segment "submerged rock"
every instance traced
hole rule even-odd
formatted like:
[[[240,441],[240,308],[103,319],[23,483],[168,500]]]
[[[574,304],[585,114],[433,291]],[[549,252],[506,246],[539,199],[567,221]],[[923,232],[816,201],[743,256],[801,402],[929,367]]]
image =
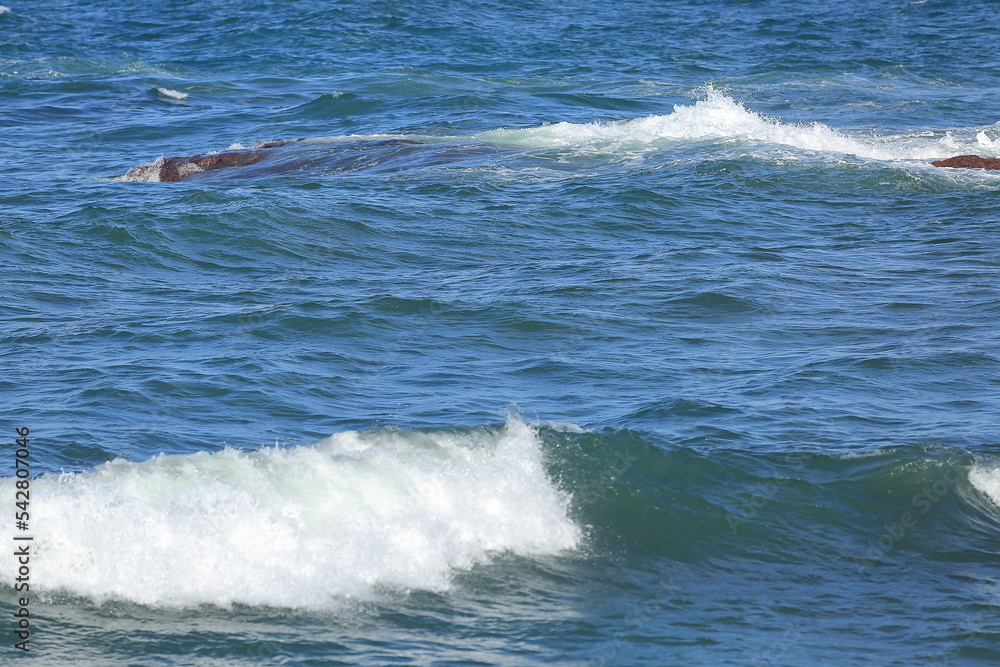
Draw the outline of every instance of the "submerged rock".
[[[263,150],[241,150],[205,155],[197,155],[189,157],[178,157],[166,158],[159,167],[158,177],[151,180],[166,181],[176,181],[192,174],[222,168],[251,165],[262,160],[266,154]]]
[[[394,139],[338,144],[324,149],[310,143],[311,149],[304,146],[307,142],[301,139],[265,141],[255,143],[248,148],[241,147],[217,153],[201,154],[184,157],[161,157],[152,162],[142,164],[132,168],[117,180],[126,181],[169,182],[182,180],[204,172],[253,165],[275,155],[258,173],[284,173],[305,166],[326,162],[334,162],[345,155],[350,156],[381,148],[421,144],[421,142],[404,139]]]
[[[266,141],[256,143],[249,149],[241,149],[203,155],[196,155],[189,157],[178,157],[166,158],[159,167],[158,181],[176,181],[195,173],[223,168],[245,166],[257,163],[269,154],[269,150],[278,147],[301,141],[302,139]]]
[[[942,160],[934,161],[930,164],[937,167],[962,168],[977,168],[995,170],[1000,170],[1000,158],[985,158],[975,155],[962,155]]]

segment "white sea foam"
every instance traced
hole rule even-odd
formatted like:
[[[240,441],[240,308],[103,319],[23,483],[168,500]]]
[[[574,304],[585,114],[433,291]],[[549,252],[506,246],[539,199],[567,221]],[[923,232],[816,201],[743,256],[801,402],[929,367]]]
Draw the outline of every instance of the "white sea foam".
[[[153,161],[140,164],[130,168],[124,175],[115,178],[110,180],[122,182],[160,182],[160,172],[165,162],[165,158],[161,156]]]
[[[131,168],[123,175],[109,180],[121,182],[159,182],[162,168],[166,162],[166,158],[162,156],[153,161],[141,164]],[[178,176],[181,178],[204,171],[202,167],[192,162],[182,162],[175,166]]]
[[[553,554],[576,546],[582,533],[567,515],[568,499],[546,476],[540,442],[535,430],[513,417],[501,431],[417,433],[391,430],[341,433],[309,446],[160,456],[138,463],[116,460],[81,473],[44,476],[31,482],[31,516],[34,535],[31,590],[49,594],[60,591],[101,601],[115,599],[168,607],[241,604],[316,609],[336,607],[346,598],[374,596],[379,588],[447,590],[454,570],[488,561],[493,554],[507,552],[528,556]],[[0,559],[0,581],[11,586],[15,559]],[[0,479],[0,496],[14,498],[14,479]],[[7,535],[15,533],[8,517],[3,528]]]
[[[781,146],[806,151],[855,156],[864,159],[889,160],[926,160],[954,155],[957,150],[973,151],[978,144],[971,139],[960,141],[947,132],[879,137],[871,135],[854,136],[821,123],[792,124],[758,114],[731,98],[709,89],[706,98],[691,105],[675,105],[673,113],[612,122],[579,124],[564,122],[523,129],[500,129],[476,135],[477,140],[518,147],[586,149],[602,152],[615,152],[660,149],[681,142],[703,141],[730,142],[767,147]]]
[[[985,495],[996,505],[1000,508],[1000,468],[985,468],[981,466],[976,466],[971,469],[968,474],[968,478],[973,487]]]
[[[0,5],[0,14],[5,14],[12,13],[12,11],[10,7]]]
[[[188,99],[189,95],[186,93],[162,87],[154,88],[156,93],[164,97],[180,101]]]
[[[842,162],[845,158],[910,163],[919,162],[918,168],[928,166],[929,161],[961,154],[1000,155],[1000,139],[994,141],[982,130],[970,129],[964,132],[922,130],[909,134],[886,135],[856,134],[832,128],[822,123],[794,124],[754,112],[730,97],[709,89],[705,98],[690,105],[676,105],[672,113],[604,123],[579,123],[561,122],[523,129],[498,129],[470,136],[439,136],[380,134],[315,137],[296,141],[293,145],[317,146],[402,139],[428,144],[427,150],[432,151],[436,145],[467,145],[484,144],[533,150],[552,150],[614,159],[617,163],[642,160],[644,154],[654,151],[670,151],[678,146],[695,142],[707,142],[736,150],[738,154],[782,159],[817,158]],[[154,173],[155,162],[135,167],[117,180],[158,180],[158,172]],[[253,143],[251,148],[269,145],[270,141]],[[241,143],[230,145],[231,150],[245,148]]]

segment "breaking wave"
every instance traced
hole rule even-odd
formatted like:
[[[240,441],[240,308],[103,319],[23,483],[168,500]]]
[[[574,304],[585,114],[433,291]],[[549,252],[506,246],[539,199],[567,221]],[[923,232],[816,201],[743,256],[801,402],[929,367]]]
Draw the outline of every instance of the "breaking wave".
[[[504,160],[499,154],[508,149],[529,153],[541,151],[536,157],[542,165],[561,160],[567,154],[616,162],[706,141],[757,158],[768,159],[780,148],[780,158],[819,156],[892,162],[928,161],[960,154],[999,154],[1000,140],[992,140],[984,128],[882,136],[848,133],[818,122],[804,124],[790,123],[752,111],[736,100],[710,89],[705,98],[689,105],[676,105],[672,113],[611,122],[578,123],[560,122],[522,129],[497,129],[469,136],[379,135],[328,136],[301,140],[273,149],[274,153],[261,163],[263,167],[219,170],[246,176],[297,171],[340,173],[372,169],[428,167],[459,163],[493,150],[495,159]],[[163,158],[134,167],[116,181],[157,181]],[[372,149],[395,144],[423,144],[409,149],[381,151]],[[194,167],[183,176],[213,177]],[[244,150],[243,144],[233,143],[229,150]],[[426,159],[413,159],[418,152]]]
[[[88,471],[44,476],[31,482],[33,530],[32,591],[80,596],[99,602],[115,600],[168,607],[248,605],[324,609],[348,598],[368,598],[383,588],[447,590],[454,571],[489,561],[496,554],[508,553],[528,557],[558,553],[578,546],[582,532],[568,517],[568,497],[547,478],[538,433],[514,417],[504,427],[457,432],[413,432],[390,430],[340,433],[308,446],[159,456],[143,462],[115,460]],[[13,585],[13,559],[3,559],[0,581]],[[13,478],[0,481],[2,492],[13,497]]]

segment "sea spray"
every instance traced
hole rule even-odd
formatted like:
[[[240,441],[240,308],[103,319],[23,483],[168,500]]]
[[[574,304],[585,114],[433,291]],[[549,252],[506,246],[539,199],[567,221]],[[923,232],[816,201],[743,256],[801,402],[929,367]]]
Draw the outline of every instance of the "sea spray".
[[[526,148],[573,149],[607,153],[656,150],[698,141],[733,142],[761,147],[788,147],[802,151],[847,155],[876,160],[928,160],[953,153],[957,150],[975,150],[976,143],[971,139],[961,142],[947,132],[897,136],[858,135],[819,123],[791,123],[755,112],[732,98],[710,88],[703,98],[689,105],[675,105],[672,113],[608,122],[579,123],[559,122],[525,129],[499,129],[475,135],[476,140]]]
[[[581,532],[567,515],[568,499],[547,477],[537,432],[513,417],[504,428],[453,433],[388,430],[340,433],[308,446],[157,456],[141,463],[118,459],[84,472],[43,476],[34,482],[37,561],[34,565],[40,592],[67,592],[97,601],[124,600],[153,606],[246,605],[324,609],[347,597],[370,598],[378,588],[447,590],[453,570],[488,561],[492,554],[506,552],[526,556],[553,554],[577,546]],[[5,560],[0,580],[10,583],[12,575]]]

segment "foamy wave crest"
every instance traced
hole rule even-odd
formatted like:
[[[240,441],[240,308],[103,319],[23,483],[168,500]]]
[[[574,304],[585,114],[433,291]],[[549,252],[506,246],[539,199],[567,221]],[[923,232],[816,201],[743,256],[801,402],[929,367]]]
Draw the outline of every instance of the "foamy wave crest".
[[[162,156],[153,161],[140,164],[130,168],[125,174],[111,179],[112,180],[122,182],[159,182],[161,170],[165,162],[165,158]]]
[[[351,597],[370,598],[379,588],[447,590],[453,571],[488,561],[492,555],[505,552],[528,556],[551,555],[577,546],[582,533],[567,515],[569,499],[546,476],[540,440],[533,428],[512,417],[503,429],[421,433],[390,430],[341,433],[308,446],[159,456],[139,464],[117,459],[86,472],[44,476],[31,483],[33,546],[31,590],[170,607],[240,604],[313,609],[330,608]],[[12,586],[14,559],[0,559],[0,581]],[[3,497],[14,497],[14,479],[0,479]],[[15,533],[8,518],[5,533]]]
[[[499,129],[477,135],[475,139],[506,145],[538,148],[583,148],[603,152],[612,152],[663,148],[674,142],[720,140],[767,146],[783,146],[801,150],[851,155],[866,159],[889,160],[927,160],[955,154],[956,150],[975,151],[976,141],[958,141],[950,134],[881,137],[869,136],[856,137],[821,123],[791,124],[756,113],[729,97],[710,89],[705,99],[690,105],[675,105],[673,113],[613,122],[579,124],[564,122],[524,129]]]
[[[987,135],[985,131],[980,131],[976,136],[977,143],[981,146],[991,148],[1000,147],[1000,140],[993,140]]]
[[[182,101],[188,99],[189,95],[186,93],[163,87],[156,87],[153,92],[160,97],[175,101]]]
[[[979,491],[985,495],[996,505],[1000,508],[1000,469],[987,469],[980,466],[977,466],[970,470],[968,477],[971,484]]]

